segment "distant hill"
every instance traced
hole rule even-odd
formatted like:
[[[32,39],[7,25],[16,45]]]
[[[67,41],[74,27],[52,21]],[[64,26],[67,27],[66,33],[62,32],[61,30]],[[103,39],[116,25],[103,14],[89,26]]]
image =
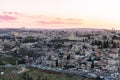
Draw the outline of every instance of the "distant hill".
[[[66,30],[79,31],[102,31],[106,29],[102,29],[90,28],[70,28],[68,29],[60,29],[62,30]]]
[[[36,29],[30,28],[26,28],[25,30],[35,31],[48,30],[49,31],[50,29],[50,31],[54,30],[59,31],[80,31],[85,32],[98,31],[102,31],[106,30],[106,31],[110,29],[104,29],[90,28],[69,28],[57,29],[53,29],[47,28],[49,29],[43,28],[34,28]],[[8,30],[6,31],[10,30],[9,31],[13,30],[11,31],[15,30],[13,31],[22,30],[21,28],[0,28],[0,30],[4,31]],[[118,32],[120,31],[120,30],[114,30]]]
[[[102,29],[90,28],[69,28],[57,29],[49,29],[43,28],[39,28],[37,29],[28,29],[31,30],[38,30],[36,31],[41,30],[55,30],[62,31],[60,30],[65,31],[99,31],[108,30],[106,29]]]

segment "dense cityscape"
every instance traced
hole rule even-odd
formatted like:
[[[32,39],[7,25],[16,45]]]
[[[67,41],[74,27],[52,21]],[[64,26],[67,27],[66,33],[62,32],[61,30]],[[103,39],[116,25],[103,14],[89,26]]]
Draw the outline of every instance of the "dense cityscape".
[[[120,6],[120,0],[0,0],[0,80],[120,80],[120,16],[120,10],[118,9]]]
[[[1,76],[5,74],[3,68],[4,67],[19,67],[23,69],[27,69],[28,67],[55,72],[68,74],[86,77],[88,78],[92,78],[98,80],[119,80],[120,78],[120,32],[114,29],[110,30],[94,29],[50,29],[52,30],[44,29],[34,30],[22,28],[20,29],[0,29],[0,66]],[[11,57],[13,60],[13,62],[8,61],[6,62],[2,59],[6,57]],[[22,69],[21,72],[17,70],[17,73],[22,73]],[[27,80],[35,80],[33,79],[24,79]]]

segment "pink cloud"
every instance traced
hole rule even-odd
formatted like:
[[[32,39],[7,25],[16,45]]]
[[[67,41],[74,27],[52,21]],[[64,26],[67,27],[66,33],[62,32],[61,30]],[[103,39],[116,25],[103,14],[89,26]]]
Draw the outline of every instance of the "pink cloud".
[[[3,10],[3,14],[11,14],[20,15],[20,13],[16,12],[4,11]]]
[[[17,17],[6,15],[0,15],[0,21],[7,21],[16,20],[17,18]]]
[[[67,25],[65,24],[70,25],[68,24],[73,25],[71,24],[76,25],[83,24],[83,19],[79,19],[71,18],[63,19],[59,18],[55,18],[53,19],[48,21],[44,20],[36,21],[35,23],[47,25],[50,24],[61,24],[65,25],[63,24]]]
[[[80,22],[74,21],[35,21],[39,24],[46,24],[44,25],[53,24],[69,24],[67,25],[71,24],[75,24],[73,25],[79,24],[83,24],[83,23],[79,21]]]
[[[58,21],[37,21],[37,23],[42,24],[64,24],[64,22]]]
[[[79,19],[73,18],[64,18],[66,19],[59,18],[55,18],[55,20],[62,20],[73,21],[83,21],[83,19]]]
[[[65,20],[76,21],[83,21],[83,19],[79,19],[73,18],[68,18]]]
[[[61,18],[54,18],[57,20],[61,20]]]

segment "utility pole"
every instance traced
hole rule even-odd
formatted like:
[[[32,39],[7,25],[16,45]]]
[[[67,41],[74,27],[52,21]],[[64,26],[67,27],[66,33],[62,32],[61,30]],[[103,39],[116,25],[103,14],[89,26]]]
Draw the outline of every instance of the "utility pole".
[[[0,72],[1,77],[0,80],[4,80],[3,79],[4,72]]]

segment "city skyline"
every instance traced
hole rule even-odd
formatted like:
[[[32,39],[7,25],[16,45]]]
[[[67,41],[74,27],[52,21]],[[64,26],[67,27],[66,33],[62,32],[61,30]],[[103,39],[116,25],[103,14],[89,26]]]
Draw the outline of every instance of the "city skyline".
[[[52,29],[71,28],[91,28],[108,29],[113,29],[111,28],[119,29],[120,31],[120,16],[119,18],[120,11],[117,9],[120,7],[119,3],[120,1],[118,0],[83,0],[51,0],[53,1],[45,0],[9,0],[0,0],[0,28],[18,28],[22,27],[31,28],[43,28]]]

